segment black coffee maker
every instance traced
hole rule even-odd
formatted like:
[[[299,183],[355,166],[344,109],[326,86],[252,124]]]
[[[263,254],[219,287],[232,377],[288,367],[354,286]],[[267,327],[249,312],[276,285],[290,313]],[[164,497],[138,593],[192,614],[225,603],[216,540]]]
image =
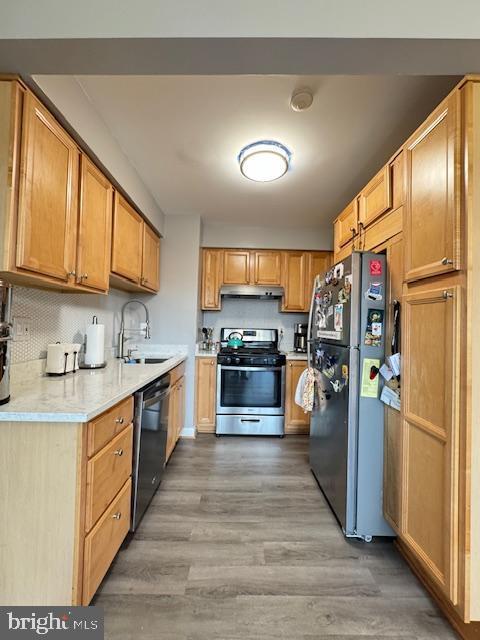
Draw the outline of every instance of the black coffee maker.
[[[306,353],[307,349],[307,331],[308,325],[303,323],[297,323],[294,327],[294,351],[301,353]]]

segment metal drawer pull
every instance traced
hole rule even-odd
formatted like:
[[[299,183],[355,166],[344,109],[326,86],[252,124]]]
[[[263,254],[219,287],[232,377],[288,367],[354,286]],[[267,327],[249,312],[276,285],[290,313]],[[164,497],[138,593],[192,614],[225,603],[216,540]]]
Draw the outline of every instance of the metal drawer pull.
[[[118,424],[123,424],[124,422],[124,418],[122,417],[120,417],[115,420],[115,422]]]
[[[123,449],[121,448],[119,449],[117,449],[114,453],[114,455],[119,456],[119,457],[123,455]]]
[[[446,257],[445,257],[441,260],[441,264],[444,265],[453,265],[453,260],[449,259]]]
[[[260,419],[241,419],[240,422],[245,423],[259,423],[260,421]]]
[[[443,297],[444,299],[453,298],[454,296],[454,294],[446,290],[444,290],[443,293]]]
[[[121,512],[118,512],[112,515],[112,519],[120,520],[121,518]]]

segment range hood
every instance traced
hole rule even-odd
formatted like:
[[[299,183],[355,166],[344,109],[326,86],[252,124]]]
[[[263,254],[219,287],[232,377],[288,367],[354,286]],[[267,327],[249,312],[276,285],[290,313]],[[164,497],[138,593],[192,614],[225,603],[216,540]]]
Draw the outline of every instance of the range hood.
[[[274,299],[279,299],[283,297],[284,291],[283,287],[277,286],[242,285],[223,285],[220,290],[221,296],[227,298],[238,298],[261,299],[265,300]]]

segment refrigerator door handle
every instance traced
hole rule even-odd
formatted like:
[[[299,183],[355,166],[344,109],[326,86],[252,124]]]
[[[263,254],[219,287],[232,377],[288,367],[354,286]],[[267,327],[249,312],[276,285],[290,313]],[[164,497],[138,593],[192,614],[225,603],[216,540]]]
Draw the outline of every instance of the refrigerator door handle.
[[[316,290],[319,284],[320,279],[318,275],[317,275],[314,280],[311,297],[311,301],[308,320],[307,338],[307,367],[312,367],[311,356],[311,345],[313,341],[312,332],[313,307],[314,303],[315,295]]]

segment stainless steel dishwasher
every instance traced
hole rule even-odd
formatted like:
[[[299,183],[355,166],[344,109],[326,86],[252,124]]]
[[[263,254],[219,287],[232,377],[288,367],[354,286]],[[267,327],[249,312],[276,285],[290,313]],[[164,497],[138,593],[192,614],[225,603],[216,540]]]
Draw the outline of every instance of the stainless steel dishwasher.
[[[131,531],[135,531],[161,481],[166,461],[166,449],[168,425],[170,385],[170,375],[168,373],[135,393],[133,481]]]

